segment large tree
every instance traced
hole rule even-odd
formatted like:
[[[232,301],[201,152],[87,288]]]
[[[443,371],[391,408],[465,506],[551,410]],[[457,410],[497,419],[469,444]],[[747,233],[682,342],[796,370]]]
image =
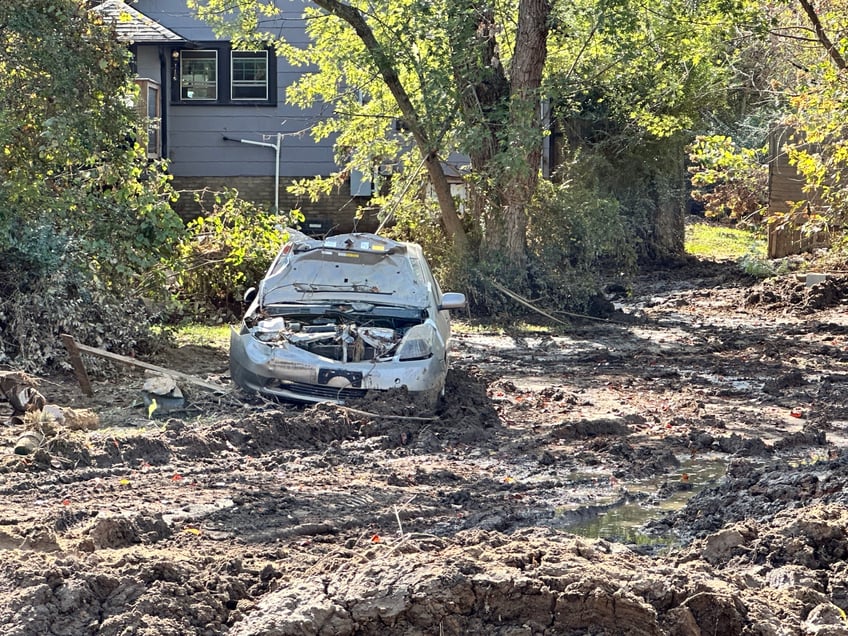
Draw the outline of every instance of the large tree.
[[[137,137],[141,127],[131,100],[135,90],[130,69],[129,51],[81,0],[34,0],[24,3],[0,2],[0,174],[0,251],[29,252],[33,266],[46,265],[59,250],[109,280],[130,279],[152,265],[181,223],[169,206],[170,191],[158,166],[149,164]]]
[[[289,92],[289,99],[301,104],[323,103],[336,105],[333,113],[313,131],[319,136],[336,133],[338,157],[353,166],[388,162],[397,169],[406,163],[406,175],[425,169],[438,201],[443,226],[461,249],[467,241],[442,165],[454,148],[472,157],[479,203],[471,207],[480,214],[475,220],[488,253],[502,253],[513,265],[522,266],[525,256],[526,208],[534,192],[541,152],[542,124],[539,112],[539,94],[547,50],[546,45],[551,6],[549,0],[520,0],[504,3],[487,0],[400,0],[385,3],[314,0],[307,25],[313,44],[303,51],[278,40],[277,47],[294,62],[312,66]],[[237,0],[209,0],[197,3],[199,15],[233,37],[257,41],[269,36],[261,31],[261,15],[278,13],[280,3]],[[376,123],[387,129],[391,121],[399,121],[402,134],[388,135],[389,141],[363,147],[362,127]],[[419,153],[420,167],[399,158],[407,134]],[[456,134],[464,127],[486,137],[468,144],[472,136]]]
[[[447,22],[451,25],[450,58],[463,123],[462,148],[469,154],[476,182],[482,195],[476,202],[479,217],[484,225],[483,246],[490,253],[504,253],[513,264],[523,264],[527,226],[527,207],[536,190],[542,151],[541,87],[547,54],[547,40],[552,4],[547,0],[519,0],[514,31],[504,33],[504,16],[497,13],[495,3],[477,0],[456,0],[447,4]],[[501,48],[512,40],[512,53],[504,53]]]
[[[733,44],[738,34],[736,24],[746,19],[748,7],[742,2],[692,2],[676,0],[659,0],[649,3],[632,0],[612,0],[602,3],[579,1],[555,6],[546,88],[557,108],[565,155],[589,163],[601,190],[600,195],[618,199],[642,257],[652,259],[678,255],[683,248],[683,223],[687,192],[684,148],[697,133],[705,131],[721,119],[734,117],[732,103],[741,92],[732,69],[739,62]]]
[[[139,311],[140,280],[160,258],[183,225],[169,205],[170,189],[162,169],[149,162],[137,136],[141,127],[131,101],[134,93],[128,49],[82,0],[30,0],[26,2],[0,2],[0,246],[0,362],[37,370],[64,359],[57,336],[68,330],[87,342],[125,351],[137,350],[146,333],[143,312]]]

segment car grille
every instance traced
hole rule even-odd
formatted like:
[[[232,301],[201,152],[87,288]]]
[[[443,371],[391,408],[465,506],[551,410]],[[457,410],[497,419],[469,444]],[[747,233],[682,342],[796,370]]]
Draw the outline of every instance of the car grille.
[[[335,400],[344,400],[364,397],[366,393],[366,389],[350,388],[341,388],[303,383],[289,382],[278,382],[279,388],[301,395],[316,398],[323,398]]]

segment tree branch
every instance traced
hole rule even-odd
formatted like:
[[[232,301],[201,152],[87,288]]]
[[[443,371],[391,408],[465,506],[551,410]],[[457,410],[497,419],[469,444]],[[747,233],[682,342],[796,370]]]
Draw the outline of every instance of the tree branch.
[[[798,0],[811,22],[817,36],[818,40],[822,45],[831,59],[841,71],[847,68],[846,62],[839,51],[829,38],[824,29],[817,13],[810,0]]]
[[[347,23],[353,29],[368,51],[382,78],[395,100],[414,139],[422,155],[438,200],[446,230],[456,243],[458,248],[464,249],[466,242],[464,230],[458,216],[448,183],[437,155],[437,151],[421,123],[420,116],[404,86],[392,61],[368,24],[364,16],[357,8],[336,0],[313,0],[314,4]]]

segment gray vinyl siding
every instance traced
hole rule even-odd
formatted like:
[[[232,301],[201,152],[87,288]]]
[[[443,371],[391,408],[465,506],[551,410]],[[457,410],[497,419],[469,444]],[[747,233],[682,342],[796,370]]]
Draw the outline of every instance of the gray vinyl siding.
[[[209,41],[218,39],[208,25],[196,19],[193,12],[187,8],[184,0],[138,0],[131,6],[190,41]],[[281,17],[275,19],[263,18],[263,29],[273,35],[284,35],[292,44],[306,44],[304,9],[313,4],[305,0],[275,0],[275,5],[281,9]]]
[[[161,83],[161,66],[159,54],[159,47],[153,46],[139,46],[136,55],[136,73],[138,77],[152,80]]]
[[[275,154],[272,148],[226,141],[224,137],[262,142],[275,143],[277,132],[285,135],[281,146],[280,177],[297,177],[326,176],[338,169],[333,160],[332,141],[315,142],[306,130],[321,119],[320,108],[306,110],[285,104],[285,89],[302,75],[302,69],[292,68],[283,58],[277,58],[276,87],[276,104],[219,105],[208,103],[186,104],[172,103],[171,66],[171,45],[138,45],[137,50],[138,75],[160,81],[164,92],[165,140],[166,155],[170,162],[170,172],[177,177],[240,177],[273,176],[275,172]],[[200,47],[216,39],[210,28],[196,19],[181,0],[138,0],[133,7]],[[305,44],[307,40],[302,17],[303,8],[310,3],[286,0],[277,0],[278,6],[286,10],[283,19],[267,26],[274,34],[283,33],[292,42]],[[160,55],[164,55],[166,76],[162,77]],[[219,86],[219,91],[229,91],[229,86]],[[229,60],[218,60],[223,65]]]

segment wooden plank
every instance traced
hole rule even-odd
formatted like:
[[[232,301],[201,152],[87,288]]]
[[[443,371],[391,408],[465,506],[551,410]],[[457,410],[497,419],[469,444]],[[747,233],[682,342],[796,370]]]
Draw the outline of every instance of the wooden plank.
[[[80,351],[73,337],[67,334],[61,334],[61,338],[68,352],[71,364],[79,384],[84,395],[91,397],[93,392],[85,367],[80,355]]]
[[[229,389],[221,385],[209,382],[195,376],[144,362],[136,359],[111,352],[101,349],[80,344],[75,342],[72,336],[63,333],[62,338],[68,347],[66,338],[70,340],[78,351],[106,359],[149,370],[173,377],[217,393],[227,393]]]

